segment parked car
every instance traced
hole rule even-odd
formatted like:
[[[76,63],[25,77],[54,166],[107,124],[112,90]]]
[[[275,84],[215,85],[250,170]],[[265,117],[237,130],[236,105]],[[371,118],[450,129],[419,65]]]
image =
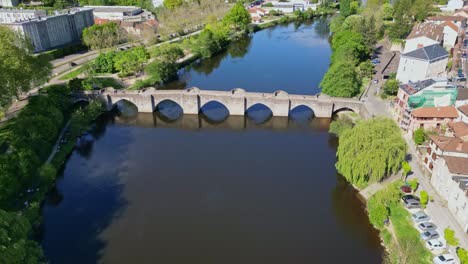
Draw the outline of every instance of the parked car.
[[[425,222],[418,224],[418,228],[422,231],[434,230],[438,227],[436,225],[431,222]]]
[[[419,201],[414,199],[402,199],[403,205],[408,209],[422,208],[421,207],[421,205]]]
[[[439,233],[437,231],[433,230],[428,230],[421,233],[420,237],[421,239],[426,241],[428,240],[435,239],[439,238]]]
[[[427,247],[432,251],[441,249],[439,250],[441,250],[445,248],[444,244],[439,240],[437,239],[431,239],[426,242],[426,247]]]
[[[466,52],[465,54],[464,52],[462,55],[462,58],[466,58],[467,56]]]
[[[402,196],[402,200],[415,200],[420,201],[420,198],[416,196],[409,194]]]
[[[430,217],[425,213],[421,211],[422,212],[418,212],[411,215],[411,216],[413,220],[414,221],[418,223],[420,222],[429,221],[430,219]]]
[[[411,193],[412,191],[411,187],[407,185],[404,185],[400,187],[400,190],[404,193]]]
[[[456,263],[456,262],[453,256],[449,254],[444,254],[437,256],[433,258],[433,260],[434,264],[452,264]]]
[[[378,58],[378,56],[374,54],[369,57],[371,58],[369,59],[374,60]]]
[[[376,84],[380,83],[379,82],[378,79],[373,79],[373,83]]]
[[[380,60],[376,59],[373,59],[372,62],[375,66],[376,65],[380,63]]]

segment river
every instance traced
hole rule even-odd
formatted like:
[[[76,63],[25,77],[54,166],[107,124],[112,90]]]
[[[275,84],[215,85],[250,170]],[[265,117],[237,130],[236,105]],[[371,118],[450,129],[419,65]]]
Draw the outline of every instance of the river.
[[[94,142],[73,152],[66,163],[56,188],[50,195],[43,208],[44,223],[41,238],[44,250],[51,263],[161,263],[166,264],[201,263],[205,264],[218,263],[380,263],[382,251],[377,231],[371,227],[356,192],[338,175],[335,168],[337,141],[336,137],[328,133],[329,119],[308,118],[308,109],[300,109],[290,118],[264,118],[266,109],[252,109],[248,117],[220,117],[224,109],[218,105],[211,106],[200,116],[183,115],[174,120],[179,114],[176,107],[169,105],[156,114],[129,114],[129,110],[119,114],[106,114],[97,121],[92,133]],[[172,83],[164,88],[169,89],[197,86],[203,89],[229,90],[238,86],[250,91],[270,92],[281,89],[291,93],[315,94],[319,91],[318,85],[329,64],[330,52],[326,19],[299,25],[290,24],[261,31],[233,45],[225,52],[215,57],[187,67],[181,73],[181,81]]]

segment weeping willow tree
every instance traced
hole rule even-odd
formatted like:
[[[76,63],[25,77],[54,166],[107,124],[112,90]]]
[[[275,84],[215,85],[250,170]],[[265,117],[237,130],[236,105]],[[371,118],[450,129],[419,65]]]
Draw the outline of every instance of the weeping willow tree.
[[[359,122],[354,128],[344,131],[339,140],[339,145],[337,153],[338,159],[336,166],[338,171],[350,182],[358,187],[363,187],[370,183],[381,180],[384,176],[398,171],[399,167],[405,158],[407,147],[399,129],[392,120],[383,118],[375,118],[368,120]]]

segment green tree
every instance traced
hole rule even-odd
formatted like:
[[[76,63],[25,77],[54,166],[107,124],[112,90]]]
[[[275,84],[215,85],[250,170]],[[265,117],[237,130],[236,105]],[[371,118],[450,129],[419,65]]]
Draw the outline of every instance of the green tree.
[[[330,32],[334,33],[338,33],[338,32],[342,31],[342,26],[346,18],[342,16],[334,16],[331,20],[329,28],[330,28]]]
[[[415,130],[413,137],[414,141],[417,145],[421,145],[426,140],[426,136],[425,132],[423,128],[419,128]]]
[[[350,97],[354,96],[359,93],[360,85],[353,63],[344,61],[346,62],[341,62],[332,64],[327,72],[324,77],[320,84],[323,93],[331,96],[338,97]]]
[[[351,59],[355,59],[355,63],[361,61],[368,56],[368,50],[364,41],[363,37],[360,33],[346,30],[335,34],[332,40],[332,47],[333,51],[332,58],[332,62],[347,61]],[[340,56],[341,54],[345,54],[349,57]]]
[[[428,193],[425,191],[421,191],[420,194],[420,202],[422,206],[422,208],[424,208],[425,209],[427,205],[428,201]]]
[[[251,16],[241,3],[238,2],[233,6],[228,14],[224,17],[223,22],[228,25],[235,28],[235,29],[246,30],[249,25],[250,25],[251,21]]]
[[[392,20],[393,18],[394,12],[393,5],[390,4],[390,3],[386,3],[382,5],[382,19],[385,20]]]
[[[448,245],[454,246],[458,246],[459,245],[459,241],[456,237],[455,235],[455,231],[449,228],[446,228],[444,231],[444,236],[446,241]]]
[[[373,76],[374,70],[374,66],[370,60],[366,60],[366,61],[361,62],[358,67],[359,77],[362,78],[370,78]]]
[[[114,73],[115,71],[114,62],[115,56],[116,58],[117,52],[115,51],[108,51],[110,52],[100,53],[99,55],[95,60],[94,62],[93,69],[96,73]]]
[[[417,179],[415,179],[408,181],[408,183],[409,185],[413,191],[416,191],[417,187],[418,189],[419,184]]]
[[[352,128],[354,124],[353,125],[353,120],[347,116],[341,116],[337,119],[332,121],[330,125],[329,132],[337,135],[338,137],[345,131]]]
[[[127,50],[128,51],[118,52],[114,60],[114,66],[117,71],[123,76],[127,76],[133,73],[142,71],[145,63],[149,60],[149,55],[144,46],[138,46],[138,47]]]
[[[386,175],[397,172],[406,155],[406,144],[401,135],[400,130],[392,120],[383,118],[374,118],[364,121],[360,121],[353,129],[345,131],[340,138],[337,152],[338,160],[336,166],[338,171],[350,182],[360,187],[366,186],[368,183],[372,183],[380,180]]]
[[[399,87],[399,81],[395,79],[389,79],[384,83],[383,88],[384,95],[391,96],[397,95]]]
[[[50,74],[52,67],[49,62],[40,57],[33,56],[33,48],[29,41],[20,33],[5,26],[0,26],[0,110],[6,107],[11,101],[12,97],[18,97],[20,92],[26,92],[33,86],[39,85],[45,82]]]
[[[394,39],[404,39],[410,32],[412,28],[413,20],[411,12],[412,8],[412,0],[397,0],[394,6],[394,23],[390,27],[389,36]]]
[[[339,4],[340,6],[340,15],[344,17],[349,17],[347,16],[351,15],[351,0],[341,0]]]
[[[460,248],[457,250],[457,254],[460,260],[461,264],[468,264],[468,251],[462,248]]]
[[[406,177],[411,170],[412,170],[412,168],[408,162],[406,161],[402,162],[402,164],[403,176]]]
[[[44,163],[39,169],[39,177],[41,181],[42,182],[43,182],[45,186],[49,186],[55,181],[57,173],[57,171],[54,166],[49,163]]]
[[[359,15],[351,15],[346,18],[341,26],[341,31],[352,31],[360,33],[361,28],[364,18],[363,16]]]
[[[359,13],[360,6],[360,2],[358,1],[351,1],[350,4],[350,15],[356,14]]]
[[[197,54],[198,54],[203,58],[209,58],[215,53],[219,51],[221,47],[215,38],[213,33],[212,31],[208,29],[204,29],[199,35],[197,40],[196,40],[195,44],[192,48],[192,51]]]
[[[163,2],[163,6],[170,9],[174,9],[174,8],[182,6],[183,2],[183,0],[164,0]]]
[[[109,48],[121,43],[126,40],[126,34],[116,23],[112,22],[108,22],[101,24],[94,24],[93,26],[85,28],[83,31],[82,36],[83,43],[91,49],[98,49]]]
[[[414,2],[412,5],[411,13],[417,21],[424,21],[428,16],[431,9],[432,5],[433,2],[430,0],[414,0]]]
[[[372,50],[377,42],[377,30],[376,23],[374,15],[372,15],[369,19],[365,19],[361,22],[360,31],[361,35],[363,36],[364,42],[370,51],[371,50]]]

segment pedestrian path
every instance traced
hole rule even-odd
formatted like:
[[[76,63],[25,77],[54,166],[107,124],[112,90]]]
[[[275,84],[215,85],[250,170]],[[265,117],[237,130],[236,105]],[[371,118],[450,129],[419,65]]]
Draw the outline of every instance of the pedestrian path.
[[[378,182],[374,183],[363,189],[359,192],[360,195],[367,200],[376,193],[387,186],[391,183],[401,178],[400,177],[399,175],[393,175],[390,177],[385,178],[382,182]]]

